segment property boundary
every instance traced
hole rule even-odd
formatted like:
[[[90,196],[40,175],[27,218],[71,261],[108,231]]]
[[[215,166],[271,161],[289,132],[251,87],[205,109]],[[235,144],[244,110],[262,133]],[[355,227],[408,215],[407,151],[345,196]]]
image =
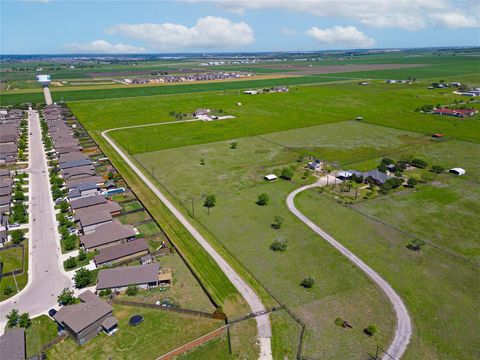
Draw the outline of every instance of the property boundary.
[[[22,268],[3,273],[0,272],[0,280],[4,277],[23,274],[24,270],[24,263],[25,249],[23,245],[24,244],[13,244],[8,246],[0,248],[0,252],[8,250],[12,248],[21,248],[22,250],[22,256],[21,254],[22,262]],[[3,265],[2,267],[2,272],[3,270]]]

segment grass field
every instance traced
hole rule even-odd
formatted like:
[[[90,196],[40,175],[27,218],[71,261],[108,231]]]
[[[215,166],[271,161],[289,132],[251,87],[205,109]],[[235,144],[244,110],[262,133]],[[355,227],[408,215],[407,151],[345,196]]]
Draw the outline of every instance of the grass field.
[[[17,284],[20,291],[27,285],[28,281],[28,242],[23,240],[24,252],[24,271],[21,275],[16,275],[15,278],[13,276],[3,277],[0,282],[0,302],[16,294],[17,292]],[[21,252],[17,248],[12,252],[10,248],[9,250],[4,251],[0,252],[0,261],[5,262],[10,269],[11,270],[5,270],[8,268],[4,268],[3,272],[9,271],[13,270],[13,267],[20,268],[21,265],[20,260]],[[13,287],[14,291],[11,295],[5,295],[4,291],[7,286]],[[3,254],[5,252],[8,254]]]
[[[57,326],[52,319],[45,315],[40,316],[32,319],[32,323],[30,327],[26,331],[26,340],[27,358],[32,356],[41,354],[42,346],[45,345],[54,339],[57,335]]]
[[[114,305],[114,316],[119,320],[119,331],[113,336],[108,336],[102,333],[81,347],[70,338],[50,349],[47,353],[48,359],[104,359],[113,353],[120,358],[137,359],[145,360],[150,359],[155,359],[161,355],[201,336],[221,326],[222,322],[215,320],[195,317],[174,313],[165,312],[151,309]],[[128,325],[128,321],[131,316],[140,313],[145,317],[141,325],[134,327]]]

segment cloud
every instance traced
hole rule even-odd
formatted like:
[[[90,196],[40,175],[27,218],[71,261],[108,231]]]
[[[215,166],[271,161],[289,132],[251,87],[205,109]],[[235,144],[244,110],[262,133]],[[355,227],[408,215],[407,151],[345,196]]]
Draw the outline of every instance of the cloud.
[[[289,36],[292,36],[297,34],[296,30],[289,28],[286,27],[281,29],[282,34]]]
[[[176,50],[180,49],[231,48],[251,44],[254,40],[254,34],[249,25],[244,22],[233,23],[231,20],[221,17],[207,16],[208,17],[199,18],[194,26],[190,27],[181,24],[163,23],[119,24],[106,29],[107,33],[112,34],[117,34],[141,41],[153,49],[160,50]]]
[[[375,43],[374,39],[368,37],[353,26],[342,27],[340,26],[335,26],[330,28],[322,29],[314,27],[306,31],[307,35],[312,37],[319,43],[328,45],[336,48],[344,46],[359,48],[371,48]]]
[[[84,44],[74,43],[66,44],[62,47],[71,52],[76,53],[106,53],[113,54],[117,53],[121,54],[132,53],[140,53],[145,51],[144,48],[120,43],[114,44],[108,42],[104,40],[97,40],[92,42]]]
[[[215,3],[223,9],[238,14],[243,14],[248,10],[276,9],[306,13],[325,18],[343,18],[357,21],[365,26],[380,28],[399,28],[413,31],[436,25],[451,27],[449,21],[442,21],[431,16],[440,12],[446,14],[456,13],[465,16],[467,21],[463,20],[462,27],[478,27],[479,11],[474,11],[475,15],[467,15],[465,9],[472,9],[475,5],[476,0],[343,0],[297,0],[293,1],[279,0],[179,0],[190,2],[204,2]]]
[[[476,17],[472,15],[467,15],[459,13],[436,13],[429,16],[437,25],[446,27],[451,28],[471,28],[480,27],[480,18]]]

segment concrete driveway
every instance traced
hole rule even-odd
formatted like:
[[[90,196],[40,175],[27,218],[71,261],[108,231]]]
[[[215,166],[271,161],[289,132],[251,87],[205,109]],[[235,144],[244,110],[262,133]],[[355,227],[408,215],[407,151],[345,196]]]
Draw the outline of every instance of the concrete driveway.
[[[13,308],[18,309],[21,313],[27,312],[33,317],[46,312],[55,305],[58,294],[65,288],[73,285],[72,279],[68,278],[63,269],[63,265],[60,261],[61,252],[59,242],[59,236],[54,211],[54,205],[51,197],[46,158],[41,140],[41,132],[38,113],[34,111],[29,111],[29,130],[32,134],[30,138],[30,151],[29,166],[26,172],[29,173],[30,192],[31,196],[29,225],[30,231],[28,239],[29,243],[29,273],[27,286],[16,295],[0,303],[0,334],[3,334],[6,321],[5,317]]]

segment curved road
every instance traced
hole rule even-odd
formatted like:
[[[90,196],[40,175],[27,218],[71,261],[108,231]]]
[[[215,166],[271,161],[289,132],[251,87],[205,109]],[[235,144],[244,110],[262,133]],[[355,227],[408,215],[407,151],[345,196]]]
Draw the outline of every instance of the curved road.
[[[320,187],[326,185],[326,177],[313,184],[304,186],[290,193],[287,199],[287,205],[290,211],[315,232],[323,238],[371,278],[382,290],[387,296],[393,305],[397,319],[397,326],[394,338],[387,351],[390,356],[384,355],[382,360],[400,359],[408,346],[412,332],[411,320],[407,310],[402,300],[389,284],[376,272],[346,248],[299,211],[295,206],[294,201],[295,196],[301,192],[316,187]],[[330,177],[330,184],[335,180]]]
[[[142,127],[146,125],[141,125],[114,129],[110,129],[102,132],[101,135],[136,173],[137,175],[174,215],[207,252],[214,260],[250,306],[250,308],[253,313],[265,311],[266,310],[259,297],[253,290],[235,271],[210,244],[195,228],[188,220],[158,189],[114,142],[107,134],[111,131],[129,128]],[[272,337],[269,313],[255,317],[257,325],[258,334],[257,336],[260,347],[259,359],[264,360],[272,360],[272,355],[270,338]],[[154,126],[172,123],[178,123],[182,121],[176,121],[167,123],[149,124],[145,126]],[[182,122],[188,122],[193,120],[188,120]]]
[[[60,258],[61,251],[59,246],[57,226],[54,211],[54,206],[50,191],[49,179],[46,158],[41,140],[41,133],[38,113],[34,111],[29,111],[29,130],[32,134],[29,140],[29,166],[26,170],[29,175],[30,216],[28,242],[29,240],[29,260],[28,283],[24,289],[10,298],[0,302],[0,336],[3,332],[6,322],[5,316],[13,309],[18,309],[21,313],[27,312],[33,317],[45,313],[57,304],[57,297],[62,290],[73,285],[73,281],[66,276]]]

